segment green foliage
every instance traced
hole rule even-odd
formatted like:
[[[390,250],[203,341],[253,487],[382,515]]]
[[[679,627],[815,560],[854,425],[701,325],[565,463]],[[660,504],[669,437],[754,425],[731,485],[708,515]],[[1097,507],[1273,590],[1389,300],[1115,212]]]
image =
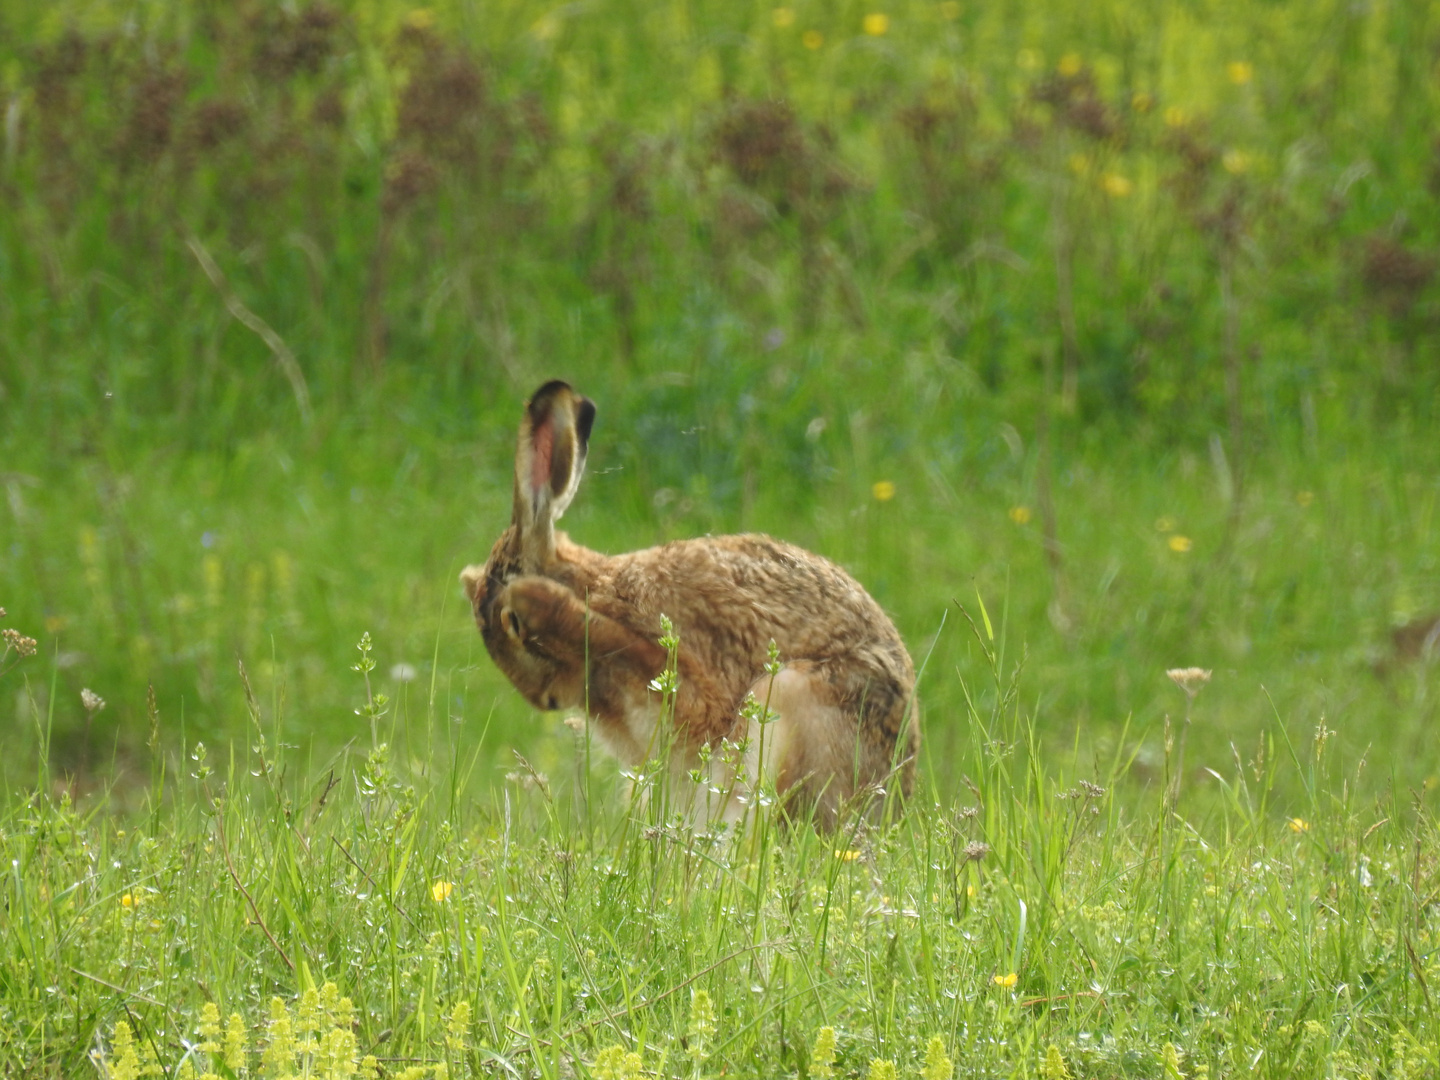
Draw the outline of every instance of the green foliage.
[[[42,794],[14,802],[0,821],[6,902],[0,913],[0,1062],[7,1076],[71,1075],[98,1065],[101,1075],[367,1076],[588,1075],[596,1077],[766,1075],[887,1077],[1313,1075],[1329,1061],[1341,1076],[1428,1076],[1439,1036],[1426,990],[1440,975],[1440,927],[1433,902],[1440,831],[1401,794],[1356,799],[1353,761],[1275,721],[1267,735],[1289,751],[1265,772],[1239,761],[1216,777],[1218,797],[1170,802],[1167,790],[1123,797],[1101,787],[1124,763],[1092,768],[1042,743],[1011,694],[1001,706],[965,714],[968,794],[956,804],[916,802],[890,826],[853,822],[837,837],[795,826],[767,842],[755,822],[737,832],[648,818],[616,791],[586,802],[585,747],[577,747],[555,789],[518,778],[489,801],[454,800],[462,763],[437,745],[390,796],[319,773],[257,768],[258,750],[217,776],[177,782],[153,819],[126,825]]]

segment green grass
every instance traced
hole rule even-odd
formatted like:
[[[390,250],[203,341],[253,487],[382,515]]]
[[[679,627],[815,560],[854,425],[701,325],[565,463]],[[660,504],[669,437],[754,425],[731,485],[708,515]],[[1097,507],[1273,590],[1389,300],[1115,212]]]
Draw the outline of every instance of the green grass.
[[[901,819],[883,827],[853,824],[836,837],[754,823],[737,837],[693,830],[665,814],[661,795],[635,802],[610,768],[587,774],[588,749],[577,741],[546,778],[520,763],[505,784],[480,801],[465,795],[479,752],[437,720],[422,754],[303,763],[272,734],[251,732],[258,750],[185,761],[157,754],[140,812],[123,821],[45,796],[13,801],[0,827],[6,865],[0,1040],[8,1075],[75,1075],[98,1050],[118,1077],[117,1023],[173,1076],[212,1001],[221,1020],[238,1013],[253,1068],[278,1039],[276,997],[289,1023],[354,1033],[341,1048],[351,1069],[369,1052],[389,1076],[445,1065],[449,1075],[826,1076],[811,1054],[820,1029],[836,1031],[836,1075],[875,1075],[875,1058],[915,1077],[936,1036],[964,1076],[1038,1076],[1048,1053],[1074,1076],[1429,1076],[1436,1067],[1437,831],[1404,791],[1361,798],[1369,765],[1349,759],[1325,730],[1277,720],[1264,729],[1257,757],[1218,768],[1209,792],[1181,789],[1177,813],[1123,791],[1126,755],[1091,762],[1039,739],[1022,714],[1028,689],[1003,676],[998,656],[988,684],[969,687],[972,699],[995,702],[963,715],[965,796],[941,801],[923,789]],[[321,1075],[310,1055],[295,1049],[254,1075]],[[312,995],[326,985],[332,1015],[348,997],[354,1022],[330,1019]],[[622,1071],[612,1047],[640,1055],[641,1072]],[[218,1049],[189,1058],[221,1073]],[[462,1002],[472,1020],[463,1032],[452,1023]]]

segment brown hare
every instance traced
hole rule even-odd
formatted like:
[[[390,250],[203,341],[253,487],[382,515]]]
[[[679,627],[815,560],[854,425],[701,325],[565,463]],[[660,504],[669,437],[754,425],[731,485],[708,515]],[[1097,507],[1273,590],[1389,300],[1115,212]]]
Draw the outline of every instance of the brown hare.
[[[525,406],[518,437],[511,525],[498,538],[485,565],[467,567],[460,576],[490,657],[537,710],[586,710],[601,742],[630,768],[668,746],[673,798],[687,786],[693,794],[682,801],[693,820],[740,817],[763,770],[791,815],[814,809],[816,822],[832,826],[845,806],[869,800],[891,781],[907,796],[912,788],[919,742],[912,662],[891,619],[849,574],[820,556],[759,534],[690,539],[611,557],[575,544],[554,526],[575,495],[583,470],[596,407],[562,381],[542,385]],[[679,640],[672,731],[657,731],[662,697],[652,685],[668,663],[660,641],[662,616],[669,616]],[[750,695],[772,715],[761,740],[756,707],[744,708]],[[685,778],[702,762],[710,762],[708,784],[696,785]],[[766,670],[773,641],[781,664],[773,677]],[[722,740],[743,747],[744,757],[722,753]]]

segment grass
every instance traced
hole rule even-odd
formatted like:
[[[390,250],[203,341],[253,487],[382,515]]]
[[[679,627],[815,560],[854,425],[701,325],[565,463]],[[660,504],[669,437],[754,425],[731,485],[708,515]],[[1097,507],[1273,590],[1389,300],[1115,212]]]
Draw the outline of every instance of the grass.
[[[968,687],[960,800],[922,791],[901,818],[824,837],[805,827],[698,833],[664,813],[662,799],[631,802],[611,769],[588,774],[582,739],[547,778],[522,761],[502,787],[480,800],[465,796],[480,751],[434,724],[433,744],[408,764],[376,743],[352,773],[343,759],[302,765],[275,735],[254,730],[251,750],[182,762],[157,754],[141,812],[124,821],[44,795],[12,801],[0,830],[7,866],[0,1032],[9,1075],[76,1075],[93,1055],[110,1076],[125,1076],[122,1022],[134,1040],[134,1063],[235,1075],[351,1075],[368,1054],[387,1075],[852,1075],[920,1074],[934,1037],[962,1076],[1425,1076],[1435,1069],[1437,830],[1403,789],[1362,797],[1370,764],[1346,758],[1329,730],[1274,720],[1250,761],[1238,755],[1204,791],[1183,787],[1175,813],[1162,810],[1159,794],[1124,794],[1125,755],[1090,762],[1040,740],[1020,703],[1027,696],[980,625],[974,635],[989,664],[989,685]],[[249,1056],[222,1071],[221,1026],[233,1012]],[[825,1028],[835,1032],[834,1074],[814,1052]]]
[[[1435,1072],[1435,668],[1392,635],[1437,613],[1437,266],[1432,13],[1420,5],[1108,3],[1103,18],[1059,0],[973,4],[496,3],[239,5],[0,2],[0,445],[0,603],[38,655],[1,657],[0,1051],[7,1076],[143,1069],[225,1071],[226,1038],[244,1038],[250,1076],[446,1067],[451,1075],[852,1075],[999,1076],[1421,1076]],[[455,581],[505,524],[518,403],[545,377],[568,376],[599,405],[589,476],[565,523],[577,539],[610,553],[702,533],[764,529],[844,563],[892,614],[924,671],[924,791],[905,815],[837,837],[760,827],[737,839],[697,834],[626,797],[625,781],[555,717],[532,714],[484,656]],[[1214,673],[1192,702],[1164,674],[1192,664]],[[356,677],[362,634],[376,666]]]

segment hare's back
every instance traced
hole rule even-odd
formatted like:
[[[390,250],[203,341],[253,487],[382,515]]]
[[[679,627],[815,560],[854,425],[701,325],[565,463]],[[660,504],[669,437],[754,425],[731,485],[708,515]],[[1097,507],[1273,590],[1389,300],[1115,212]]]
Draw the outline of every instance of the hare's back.
[[[634,628],[642,632],[663,613],[673,620],[686,645],[702,650],[749,656],[762,655],[774,639],[784,660],[852,657],[875,671],[907,683],[912,678],[910,661],[893,623],[863,587],[843,569],[819,555],[761,534],[743,534],[678,541],[611,559],[612,579],[608,584],[621,608],[627,608],[643,623]]]

